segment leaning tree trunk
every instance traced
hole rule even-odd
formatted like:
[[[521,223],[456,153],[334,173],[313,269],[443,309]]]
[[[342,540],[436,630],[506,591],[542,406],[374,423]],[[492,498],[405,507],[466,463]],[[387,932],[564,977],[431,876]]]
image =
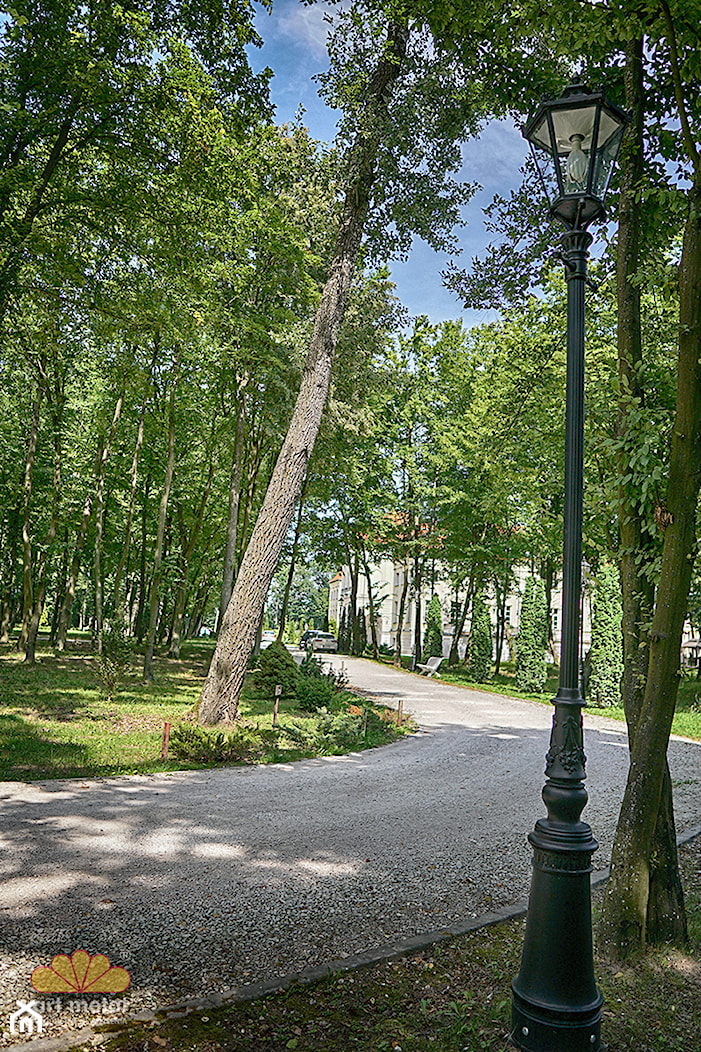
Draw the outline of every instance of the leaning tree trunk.
[[[621,586],[624,667],[622,697],[628,728],[629,744],[632,751],[642,710],[649,665],[649,642],[645,627],[651,621],[654,593],[646,569],[653,555],[651,539],[639,507],[637,496],[623,480],[629,475],[629,453],[625,446],[629,422],[645,399],[641,381],[642,347],[640,289],[635,279],[640,261],[641,213],[636,197],[644,168],[643,40],[638,38],[627,45],[626,83],[626,104],[634,120],[622,157],[617,272],[619,385],[617,428],[619,443],[619,570]],[[684,941],[688,937],[683,892],[679,871],[671,785],[668,767],[665,762],[659,807],[648,858],[647,901],[642,902],[642,892],[630,889],[624,898],[636,897],[641,914],[636,923],[647,941]],[[629,909],[608,895],[606,899],[599,943],[616,956],[628,943]]]
[[[295,410],[254,529],[244,555],[229,605],[224,615],[217,645],[199,704],[200,723],[209,724],[236,717],[240,692],[268,591],[301,490],[327,398],[338,333],[344,314],[370,201],[378,145],[386,123],[386,107],[406,52],[408,30],[392,23],[388,31],[388,45],[367,87],[364,116],[350,155],[344,207],[329,274],[321,296]]]
[[[679,346],[676,413],[672,431],[667,506],[659,517],[666,524],[659,581],[650,635],[650,656],[645,692],[631,748],[631,765],[616,835],[603,926],[609,948],[621,958],[645,946],[652,852],[666,773],[666,755],[678,689],[681,640],[696,547],[696,514],[701,475],[701,159],[697,158],[695,180],[691,191],[680,266]]]

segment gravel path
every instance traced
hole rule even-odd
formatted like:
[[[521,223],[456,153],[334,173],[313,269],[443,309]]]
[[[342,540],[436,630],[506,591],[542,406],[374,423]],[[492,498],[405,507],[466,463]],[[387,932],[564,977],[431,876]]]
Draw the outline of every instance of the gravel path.
[[[3,891],[0,914],[0,967],[4,1031],[17,997],[28,997],[32,968],[79,948],[103,953],[132,972],[129,1011],[281,975],[456,922],[527,897],[531,856],[525,837],[544,810],[540,800],[551,707],[454,687],[355,659],[344,659],[352,683],[395,707],[400,697],[422,727],[421,733],[385,748],[347,756],[271,766],[91,780],[1,784],[0,797]],[[585,814],[602,846],[594,858],[596,868],[606,868],[626,774],[627,748],[623,724],[585,715],[590,801]],[[679,832],[699,824],[701,812],[701,752],[698,744],[675,739],[669,746]],[[66,1025],[65,1013],[45,1016],[45,1034]]]

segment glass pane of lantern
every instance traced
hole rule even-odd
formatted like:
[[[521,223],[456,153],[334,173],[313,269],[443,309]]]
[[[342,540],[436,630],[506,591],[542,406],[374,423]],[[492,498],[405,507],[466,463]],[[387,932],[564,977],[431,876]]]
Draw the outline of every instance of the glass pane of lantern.
[[[592,184],[592,193],[600,199],[604,199],[619,150],[625,127],[612,119],[606,112],[602,110],[599,140],[600,144],[597,154],[594,176]]]
[[[541,146],[540,142],[536,143],[532,141],[530,144],[536,164],[549,204],[553,202],[561,193],[558,182],[556,165],[549,146]],[[547,120],[545,126],[547,131]]]
[[[562,171],[564,194],[587,193],[589,161],[597,107],[595,103],[582,106],[553,111],[552,117]]]

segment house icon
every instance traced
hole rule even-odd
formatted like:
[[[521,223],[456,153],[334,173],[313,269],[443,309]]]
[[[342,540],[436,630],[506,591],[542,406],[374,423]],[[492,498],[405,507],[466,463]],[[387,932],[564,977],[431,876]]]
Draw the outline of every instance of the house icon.
[[[35,1031],[41,1035],[43,1028],[43,1019],[41,1013],[34,1007],[36,1003],[34,1000],[27,1002],[21,1000],[17,1000],[18,1009],[9,1016],[9,1025],[10,1033],[14,1035],[19,1034],[23,1034],[32,1035]]]

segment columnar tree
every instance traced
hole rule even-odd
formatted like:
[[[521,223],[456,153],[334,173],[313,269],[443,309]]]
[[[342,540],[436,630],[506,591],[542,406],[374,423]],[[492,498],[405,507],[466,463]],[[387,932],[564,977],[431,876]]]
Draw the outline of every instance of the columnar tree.
[[[520,624],[516,648],[516,681],[520,690],[533,693],[540,693],[544,688],[546,677],[545,651],[547,644],[547,608],[542,580],[529,576],[526,581],[525,590],[521,607]]]
[[[426,630],[424,644],[424,657],[442,656],[443,652],[442,614],[440,600],[438,595],[434,594],[429,602],[427,610]]]
[[[467,676],[475,682],[486,682],[491,678],[492,644],[491,625],[489,609],[483,597],[479,595],[473,600],[471,626],[466,664]]]
[[[622,617],[619,576],[614,564],[606,561],[600,567],[596,575],[592,613],[591,642],[591,670],[586,703],[601,707],[619,705],[621,700],[621,685],[623,673]]]

